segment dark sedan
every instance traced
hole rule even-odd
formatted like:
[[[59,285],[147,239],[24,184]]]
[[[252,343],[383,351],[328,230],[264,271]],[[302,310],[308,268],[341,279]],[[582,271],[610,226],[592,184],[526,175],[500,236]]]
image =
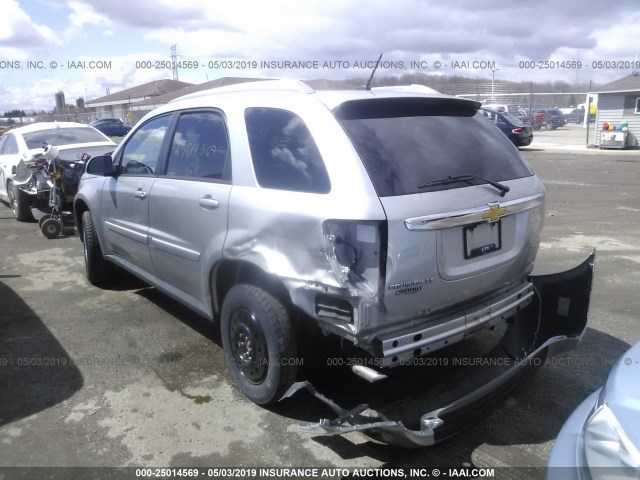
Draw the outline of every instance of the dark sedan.
[[[124,136],[129,133],[132,127],[124,124],[120,119],[114,118],[108,118],[95,121],[89,124],[107,136],[111,137]]]
[[[506,112],[499,112],[489,109],[483,109],[479,109],[479,114],[488,120],[493,122],[517,147],[526,146],[530,145],[533,139],[533,130],[531,126],[524,123],[518,118]]]

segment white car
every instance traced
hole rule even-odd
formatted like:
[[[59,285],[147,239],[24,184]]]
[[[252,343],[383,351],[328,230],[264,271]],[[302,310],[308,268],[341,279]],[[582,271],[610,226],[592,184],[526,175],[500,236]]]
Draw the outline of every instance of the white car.
[[[18,163],[22,160],[26,161],[38,154],[42,154],[44,145],[56,145],[62,158],[72,160],[79,159],[84,152],[94,155],[107,153],[115,148],[115,143],[94,128],[83,124],[71,122],[42,122],[19,127],[6,132],[0,139],[0,199],[8,203],[19,221],[25,221],[33,218],[30,210],[31,200],[28,195],[16,188],[13,181]]]

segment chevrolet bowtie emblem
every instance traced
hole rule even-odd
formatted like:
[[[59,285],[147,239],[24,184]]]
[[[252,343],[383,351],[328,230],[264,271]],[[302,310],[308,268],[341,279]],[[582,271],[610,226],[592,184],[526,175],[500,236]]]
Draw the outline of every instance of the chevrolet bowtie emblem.
[[[489,204],[489,210],[484,212],[482,216],[483,220],[488,220],[492,223],[495,222],[506,213],[506,207],[502,207],[498,203],[494,204]]]

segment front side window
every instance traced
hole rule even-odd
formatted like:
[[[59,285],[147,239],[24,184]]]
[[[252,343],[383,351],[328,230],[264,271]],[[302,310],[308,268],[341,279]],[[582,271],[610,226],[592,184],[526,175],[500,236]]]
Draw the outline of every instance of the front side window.
[[[248,108],[245,112],[246,125],[252,159],[257,181],[261,187],[283,190],[314,193],[328,193],[330,189],[330,181],[322,158],[316,144],[307,127],[300,117],[289,111],[271,108]]]
[[[636,97],[635,110],[634,114],[640,114],[640,97],[638,97],[637,99]]]
[[[154,119],[146,123],[140,128],[135,133],[129,140],[123,151],[121,163],[123,174],[138,175],[155,175],[160,153],[166,132],[170,124],[171,118],[170,114]]]
[[[174,176],[207,179],[220,179],[229,180],[229,169],[224,167],[229,160],[228,152],[229,148],[227,134],[223,117],[219,114],[214,112],[189,112],[181,115],[171,145],[167,170],[167,175]]]

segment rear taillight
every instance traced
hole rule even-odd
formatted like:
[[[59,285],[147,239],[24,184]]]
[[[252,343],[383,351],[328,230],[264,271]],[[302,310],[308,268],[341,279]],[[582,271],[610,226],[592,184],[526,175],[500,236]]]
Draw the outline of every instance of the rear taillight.
[[[386,257],[384,246],[386,245],[386,221],[327,220],[323,224],[323,241],[326,257],[338,281],[343,288],[347,288],[353,296],[362,295],[370,298],[377,296],[383,273],[383,263]]]
[[[520,134],[522,133],[522,129],[520,128],[516,128],[512,130],[512,133],[516,134]]]

